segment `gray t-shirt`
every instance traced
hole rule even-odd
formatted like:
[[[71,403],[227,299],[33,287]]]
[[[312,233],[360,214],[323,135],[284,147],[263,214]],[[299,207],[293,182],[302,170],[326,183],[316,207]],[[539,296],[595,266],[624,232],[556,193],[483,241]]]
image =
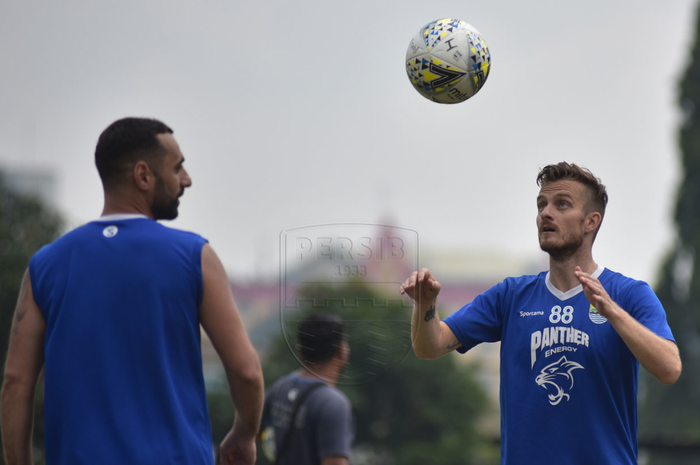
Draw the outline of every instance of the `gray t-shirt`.
[[[304,399],[298,411],[285,456],[280,460],[279,465],[319,465],[322,458],[330,456],[344,456],[349,458],[351,445],[354,435],[350,402],[342,392],[335,388],[324,384],[313,391]],[[287,433],[296,402],[297,397],[312,385],[321,381],[298,377],[293,373],[278,380],[269,390],[266,395],[262,421],[263,441],[262,450],[270,460],[274,450],[279,450]]]

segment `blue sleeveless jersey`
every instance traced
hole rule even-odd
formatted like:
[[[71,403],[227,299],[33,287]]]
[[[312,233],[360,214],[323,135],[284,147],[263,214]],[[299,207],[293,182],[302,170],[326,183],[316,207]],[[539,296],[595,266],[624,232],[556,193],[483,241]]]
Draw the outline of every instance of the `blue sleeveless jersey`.
[[[30,262],[30,274],[35,301],[43,312],[47,326],[45,338],[45,450],[48,465],[141,464],[213,464],[213,448],[202,369],[198,307],[202,297],[201,250],[206,241],[197,235],[165,227],[150,219],[139,218],[91,222],[70,232],[37,252]]]
[[[463,346],[462,353],[481,342],[501,341],[500,390],[501,422],[501,464],[513,465],[552,463],[567,465],[611,464],[622,465],[637,465],[637,396],[639,363],[609,322],[592,307],[580,286],[564,293],[551,286],[547,273],[507,279],[479,296],[445,320]],[[659,300],[647,284],[599,267],[595,274],[613,300],[642,324],[663,338],[674,340]]]

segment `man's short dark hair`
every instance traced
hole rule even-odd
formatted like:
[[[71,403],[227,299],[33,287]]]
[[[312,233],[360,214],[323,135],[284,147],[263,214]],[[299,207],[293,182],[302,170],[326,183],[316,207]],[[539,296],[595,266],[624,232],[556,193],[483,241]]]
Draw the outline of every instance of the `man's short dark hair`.
[[[128,117],[116,121],[106,128],[99,137],[95,152],[95,163],[99,174],[105,188],[117,185],[122,180],[124,175],[139,161],[146,161],[153,170],[165,153],[164,148],[157,137],[158,134],[172,134],[173,130],[162,122],[155,119]]]
[[[590,195],[590,200],[585,207],[588,213],[595,211],[599,213],[604,217],[606,206],[608,201],[608,197],[605,186],[601,183],[600,179],[594,176],[590,170],[565,162],[548,165],[541,169],[537,177],[537,185],[541,187],[547,184],[563,180],[572,180],[583,184],[587,189]]]
[[[330,361],[338,351],[344,339],[342,320],[339,316],[333,314],[319,313],[310,315],[299,324],[297,332],[297,348],[300,356],[304,362],[311,364],[318,364]]]

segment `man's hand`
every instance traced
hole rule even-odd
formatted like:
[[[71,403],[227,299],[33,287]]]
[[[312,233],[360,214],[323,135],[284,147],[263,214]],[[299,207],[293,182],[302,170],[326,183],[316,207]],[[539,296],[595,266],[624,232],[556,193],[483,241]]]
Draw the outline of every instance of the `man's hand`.
[[[414,300],[414,308],[411,323],[411,333],[414,352],[419,358],[434,359],[457,348],[461,345],[450,328],[443,322],[439,320],[436,309],[436,301],[441,288],[440,283],[435,279],[427,268],[423,268],[419,271],[413,272],[401,286],[400,293],[405,294]]]
[[[420,270],[411,274],[401,286],[400,293],[405,294],[412,298],[420,308],[426,311],[434,304],[441,289],[440,283],[435,279],[427,268],[423,268]]]
[[[615,330],[642,366],[663,384],[673,384],[681,374],[682,366],[677,345],[672,341],[663,338],[653,332],[636,320],[625,310],[612,300],[598,279],[594,278],[589,274],[582,271],[580,267],[576,267],[575,274],[581,283],[585,294],[590,303],[594,306],[601,316],[606,317]]]
[[[597,310],[600,315],[609,319],[612,316],[621,309],[610,297],[605,289],[602,285],[599,280],[587,273],[583,272],[581,268],[577,266],[574,273],[582,285],[584,293],[592,306]]]
[[[236,426],[234,424],[234,428],[229,432],[220,445],[220,465],[254,465],[256,460],[256,448],[255,437],[246,437],[238,433]]]

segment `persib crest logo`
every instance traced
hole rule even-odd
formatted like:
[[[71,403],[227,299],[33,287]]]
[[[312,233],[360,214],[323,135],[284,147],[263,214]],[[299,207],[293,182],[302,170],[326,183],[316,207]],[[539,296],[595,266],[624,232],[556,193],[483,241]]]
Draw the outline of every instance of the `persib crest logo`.
[[[418,269],[418,233],[413,230],[387,225],[352,223],[337,223],[306,226],[282,231],[280,235],[280,317],[281,329],[291,354],[310,372],[315,373],[315,366],[300,359],[297,350],[299,324],[309,315],[323,313],[336,315],[342,319],[342,335],[351,348],[349,361],[337,384],[355,385],[373,381],[385,375],[398,365],[411,350],[411,316],[413,304],[409,298],[398,293],[400,285],[411,272]]]
[[[590,305],[589,312],[589,317],[592,322],[596,324],[603,324],[607,322],[607,318],[599,314],[597,309],[592,305]]]

